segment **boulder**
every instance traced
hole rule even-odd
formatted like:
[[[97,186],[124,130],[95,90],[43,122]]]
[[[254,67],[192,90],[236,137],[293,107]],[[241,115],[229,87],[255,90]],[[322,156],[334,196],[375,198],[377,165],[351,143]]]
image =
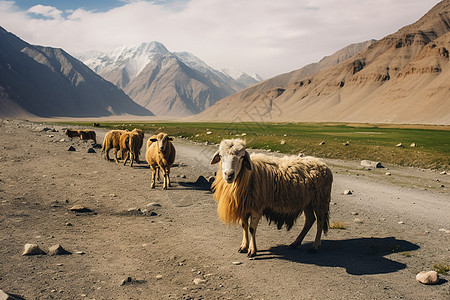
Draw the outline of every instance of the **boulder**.
[[[422,271],[416,275],[416,280],[421,283],[429,285],[438,283],[439,279],[439,276],[437,272],[435,271]]]
[[[382,165],[381,162],[366,160],[362,160],[361,162],[361,166],[367,167],[382,168],[384,167]]]
[[[25,256],[38,255],[45,255],[46,253],[36,244],[32,244],[27,243],[24,247],[24,252],[21,254]]]
[[[69,255],[72,253],[64,249],[61,245],[57,244],[58,245],[54,245],[50,247],[49,246],[49,250],[48,255]]]

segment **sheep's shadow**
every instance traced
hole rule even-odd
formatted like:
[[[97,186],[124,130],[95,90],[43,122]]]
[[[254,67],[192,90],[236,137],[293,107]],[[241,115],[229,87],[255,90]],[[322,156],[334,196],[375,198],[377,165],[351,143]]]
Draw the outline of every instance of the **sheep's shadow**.
[[[200,184],[196,182],[178,182],[179,185],[185,188],[193,190],[210,191],[211,191],[211,185],[209,184]]]
[[[390,273],[405,269],[408,265],[383,257],[388,254],[418,250],[421,247],[408,241],[402,240],[398,240],[393,237],[388,237],[384,238],[362,238],[342,240],[323,240],[321,247],[318,252],[312,253],[308,251],[312,243],[307,243],[296,249],[292,249],[287,246],[279,246],[273,247],[266,251],[259,251],[255,259],[281,259],[306,264],[311,264],[328,267],[338,267],[345,268],[348,274],[355,275],[368,275]]]

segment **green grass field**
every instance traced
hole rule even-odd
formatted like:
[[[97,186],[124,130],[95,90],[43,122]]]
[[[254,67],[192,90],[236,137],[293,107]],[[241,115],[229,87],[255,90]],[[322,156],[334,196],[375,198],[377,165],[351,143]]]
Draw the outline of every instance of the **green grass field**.
[[[263,149],[289,154],[296,154],[300,153],[326,158],[360,160],[365,159],[405,166],[448,170],[450,165],[450,128],[446,126],[422,126],[347,124],[301,123],[235,123],[143,122],[132,123],[114,122],[102,122],[101,127],[113,129],[127,129],[140,128],[147,133],[165,132],[175,137],[182,137],[201,142],[219,143],[223,138],[241,138],[246,140],[248,148]],[[91,122],[76,122],[71,124],[92,126]],[[402,142],[403,148],[395,146]],[[414,142],[418,147],[409,147]]]

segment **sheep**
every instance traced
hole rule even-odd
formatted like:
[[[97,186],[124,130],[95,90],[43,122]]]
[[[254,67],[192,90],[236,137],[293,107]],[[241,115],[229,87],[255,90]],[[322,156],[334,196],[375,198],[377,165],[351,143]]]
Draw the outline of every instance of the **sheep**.
[[[80,137],[80,133],[79,130],[67,129],[65,134],[70,138],[76,137]]]
[[[124,133],[128,132],[128,130],[111,130],[106,134],[104,138],[102,147],[102,151],[105,155],[105,159],[110,160],[109,157],[109,153],[110,149],[113,149],[114,157],[115,161],[118,163],[117,153],[120,149],[120,136]]]
[[[146,159],[152,171],[152,178],[151,189],[155,188],[156,183],[155,181],[157,172],[159,178],[159,172],[160,168],[163,172],[164,178],[163,190],[166,190],[170,184],[170,169],[173,164],[175,159],[176,151],[174,146],[171,141],[175,140],[171,137],[170,137],[165,133],[159,133],[158,135],[150,137],[147,142]]]
[[[80,139],[83,140],[93,140],[96,145],[97,143],[96,138],[96,134],[94,130],[85,129],[83,130],[79,130],[80,135]]]
[[[226,224],[239,222],[243,229],[243,237],[239,252],[246,253],[250,258],[256,256],[257,249],[255,237],[257,226],[261,217],[265,216],[269,223],[274,222],[280,230],[284,224],[289,231],[301,213],[305,211],[305,222],[302,230],[294,242],[290,244],[291,249],[299,246],[317,218],[317,232],[311,251],[317,251],[321,243],[322,230],[326,235],[329,227],[329,206],[331,198],[331,189],[333,177],[330,169],[318,159],[311,157],[287,156],[281,158],[260,154],[249,155],[245,148],[245,141],[238,139],[221,141],[219,148],[211,160],[211,164],[216,164],[220,162],[215,180],[212,186],[214,197],[218,203],[218,216]],[[251,235],[249,243],[248,229]]]
[[[138,129],[135,129],[130,132],[123,133],[120,137],[120,149],[122,152],[122,156],[124,159],[124,166],[129,158],[131,162],[130,164],[132,168],[133,164],[133,160],[139,162],[139,155],[141,147],[142,147],[144,134],[142,130]]]
[[[95,144],[97,143],[96,140],[96,135],[95,131],[89,129],[79,130],[67,129],[66,131],[66,135],[71,138],[75,137],[79,137],[82,140],[93,140]]]

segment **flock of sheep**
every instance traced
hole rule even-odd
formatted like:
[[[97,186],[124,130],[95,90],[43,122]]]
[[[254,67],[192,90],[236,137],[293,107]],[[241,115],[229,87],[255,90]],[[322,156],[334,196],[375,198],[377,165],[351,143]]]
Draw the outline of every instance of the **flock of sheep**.
[[[239,252],[246,253],[251,258],[255,256],[257,252],[255,236],[258,223],[263,216],[270,222],[274,222],[280,230],[284,224],[289,231],[299,216],[305,212],[305,222],[302,230],[290,247],[295,248],[300,245],[313,224],[317,219],[317,230],[315,239],[311,250],[317,251],[321,243],[322,232],[327,233],[329,226],[329,211],[333,178],[331,170],[321,161],[312,157],[286,156],[281,158],[262,154],[249,154],[246,149],[245,141],[238,139],[223,139],[210,164],[219,164],[217,174],[211,188],[214,192],[214,197],[218,203],[218,216],[225,223],[239,223],[243,229],[243,237]],[[152,179],[151,188],[155,188],[156,178],[162,170],[164,177],[163,189],[167,190],[170,185],[170,169],[174,162],[176,151],[171,138],[165,132],[149,137],[146,146],[146,159],[152,171]],[[144,141],[144,132],[138,128],[131,131],[123,130],[111,130],[105,136],[102,149],[105,158],[109,160],[109,151],[113,149],[115,162],[119,162],[117,156],[120,150],[124,165],[129,159],[132,167],[134,161],[139,162],[139,153]],[[82,139],[95,139],[95,132],[91,130],[79,130],[78,135],[73,134],[74,130],[67,130],[68,137],[78,136]]]

